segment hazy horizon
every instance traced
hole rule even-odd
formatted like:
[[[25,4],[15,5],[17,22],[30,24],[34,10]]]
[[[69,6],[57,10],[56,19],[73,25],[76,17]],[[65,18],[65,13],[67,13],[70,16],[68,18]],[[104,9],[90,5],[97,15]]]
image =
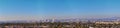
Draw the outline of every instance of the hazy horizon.
[[[69,16],[76,17],[77,16],[81,16],[92,17],[90,16],[96,17],[100,17],[109,16],[107,17],[111,16],[109,17],[114,16],[118,16],[119,18],[120,14],[119,11],[120,13],[120,7],[119,9],[120,5],[120,1],[119,3],[120,0],[0,0],[0,16],[10,16],[10,18],[4,19],[2,18],[0,18],[0,20],[5,20],[3,21],[8,20],[19,20],[20,19],[14,19],[17,17],[12,17],[13,16],[24,16],[22,17],[27,16],[37,16],[35,17],[39,16],[37,17],[41,16],[39,17],[44,16],[55,16],[57,17],[62,16],[60,17]],[[24,19],[27,20],[28,18],[27,19],[24,18],[20,20],[24,20]],[[11,19],[11,18],[11,17],[13,18]]]

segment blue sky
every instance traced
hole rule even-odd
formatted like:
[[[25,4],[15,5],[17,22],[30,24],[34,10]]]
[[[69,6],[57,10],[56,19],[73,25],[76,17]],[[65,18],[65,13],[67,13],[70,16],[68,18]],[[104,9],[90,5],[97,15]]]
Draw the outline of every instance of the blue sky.
[[[87,16],[92,15],[119,15],[120,13],[119,14],[120,10],[120,1],[119,3],[120,0],[0,0],[0,15],[81,15],[79,16],[84,15],[89,15]]]

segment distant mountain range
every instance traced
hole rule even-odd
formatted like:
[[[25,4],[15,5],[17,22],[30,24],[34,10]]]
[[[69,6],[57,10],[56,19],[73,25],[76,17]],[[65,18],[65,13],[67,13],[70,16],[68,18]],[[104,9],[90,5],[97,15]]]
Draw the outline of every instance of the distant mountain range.
[[[65,19],[61,19],[57,18],[59,19],[53,19],[55,20],[51,19],[38,20],[20,20],[8,21],[1,21],[0,23],[28,23],[41,22],[86,22],[91,21],[89,22],[100,21],[120,21],[120,17],[110,17],[108,18],[77,18]]]

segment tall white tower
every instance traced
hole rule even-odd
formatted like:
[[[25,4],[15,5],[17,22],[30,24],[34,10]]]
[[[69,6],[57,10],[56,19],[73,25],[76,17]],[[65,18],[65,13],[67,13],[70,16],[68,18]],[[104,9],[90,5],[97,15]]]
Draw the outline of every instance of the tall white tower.
[[[55,17],[52,17],[52,23],[56,22],[55,21]]]

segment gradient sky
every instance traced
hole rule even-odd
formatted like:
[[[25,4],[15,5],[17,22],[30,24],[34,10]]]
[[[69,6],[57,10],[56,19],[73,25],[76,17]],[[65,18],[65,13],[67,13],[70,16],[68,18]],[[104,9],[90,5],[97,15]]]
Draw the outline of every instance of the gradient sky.
[[[120,13],[120,0],[0,0],[0,15],[81,15],[79,16],[84,15],[119,15]]]
[[[3,15],[110,15],[108,14],[113,15],[120,14],[119,11],[120,13],[120,1],[119,3],[120,0],[0,0],[0,12],[1,10],[0,14]]]

